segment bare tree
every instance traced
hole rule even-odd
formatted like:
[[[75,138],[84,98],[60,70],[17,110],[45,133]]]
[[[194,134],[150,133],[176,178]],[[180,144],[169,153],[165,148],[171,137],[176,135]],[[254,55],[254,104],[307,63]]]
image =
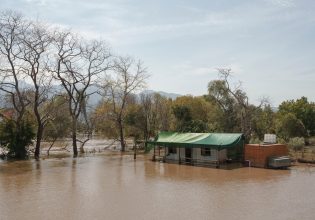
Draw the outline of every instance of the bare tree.
[[[141,109],[143,117],[144,120],[142,124],[143,136],[144,140],[147,141],[150,135],[151,131],[151,125],[153,128],[155,124],[150,123],[156,121],[151,119],[155,116],[155,115],[153,111],[152,112],[153,102],[153,98],[152,94],[146,94],[142,93],[140,96],[140,101]]]
[[[28,76],[32,83],[32,96],[28,97],[33,106],[33,110],[36,120],[37,126],[35,152],[35,159],[39,159],[40,153],[40,147],[43,134],[46,123],[47,124],[51,110],[48,104],[51,94],[52,77],[48,73],[46,66],[48,62],[49,56],[47,52],[51,44],[51,34],[47,31],[47,27],[39,23],[30,23],[29,27],[24,31],[21,37],[22,44],[20,48],[21,50],[19,55],[19,59],[23,61],[22,70],[25,76]]]
[[[124,131],[125,122],[124,124],[126,106],[128,101],[129,96],[145,87],[145,81],[148,77],[146,69],[140,61],[136,62],[133,58],[129,57],[119,57],[114,60],[113,67],[113,76],[107,76],[104,87],[104,92],[105,101],[111,104],[111,108],[112,120],[114,121],[119,134],[119,139],[121,146],[121,151],[125,151],[126,147]]]
[[[20,81],[25,77],[23,74],[22,62],[19,58],[22,52],[21,49],[23,43],[21,39],[23,33],[28,27],[29,23],[20,14],[10,11],[6,11],[0,14],[0,90],[6,94],[9,98],[13,108],[15,111],[15,118],[17,123],[21,122],[25,114],[27,105],[29,104],[25,97],[25,89],[21,85]]]
[[[151,94],[147,94],[141,93],[140,98],[141,113],[143,116],[144,121],[142,124],[143,137],[146,142],[150,137],[154,137],[157,133],[158,131],[162,130],[167,131],[165,130],[169,130],[170,125],[171,109],[169,101],[166,97],[162,97],[161,95],[157,93]]]
[[[108,47],[101,41],[84,42],[70,32],[56,31],[54,43],[56,50],[56,60],[54,68],[50,70],[54,73],[56,78],[61,84],[66,93],[68,104],[69,113],[72,120],[72,139],[73,151],[75,158],[78,154],[77,145],[77,133],[78,119],[81,114],[83,109],[86,105],[86,99],[92,94],[87,90],[93,85],[95,85],[99,78],[99,75],[104,73],[109,67],[109,61],[110,55]]]
[[[19,124],[22,120],[27,110],[27,106],[32,103],[33,107],[33,111],[37,122],[37,133],[35,152],[35,158],[38,159],[40,152],[40,144],[42,137],[44,126],[48,115],[46,109],[42,107],[45,103],[47,99],[47,89],[51,82],[45,73],[45,68],[46,62],[45,55],[50,42],[50,38],[48,33],[45,28],[39,24],[28,21],[19,14],[10,11],[2,13],[0,25],[0,41],[1,67],[0,71],[1,75],[0,89],[7,94],[7,96],[11,97],[11,102],[16,114],[16,123]],[[29,86],[26,82],[30,79],[33,85]],[[45,109],[45,111],[41,111],[40,108]]]

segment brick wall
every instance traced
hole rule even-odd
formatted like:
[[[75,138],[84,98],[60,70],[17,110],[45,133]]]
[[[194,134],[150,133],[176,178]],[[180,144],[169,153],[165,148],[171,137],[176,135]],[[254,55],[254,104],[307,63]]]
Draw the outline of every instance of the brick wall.
[[[251,144],[246,144],[245,147],[244,152],[244,156],[245,160],[249,160],[251,162],[251,166],[256,167],[265,167],[267,166],[268,158],[272,156],[286,156],[289,154],[288,149],[286,145],[278,144],[267,145]]]

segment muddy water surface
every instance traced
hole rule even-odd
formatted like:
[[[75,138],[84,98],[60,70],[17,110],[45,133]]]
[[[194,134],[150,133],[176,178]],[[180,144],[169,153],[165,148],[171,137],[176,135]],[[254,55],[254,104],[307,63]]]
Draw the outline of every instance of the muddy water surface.
[[[39,161],[5,162],[0,162],[0,220],[12,219],[16,220],[23,219],[166,219],[256,219],[260,220],[271,219],[278,220],[315,219],[315,167],[295,167],[290,170],[270,170],[250,168],[241,168],[229,170],[195,167],[172,164],[155,163],[144,157],[138,157],[137,162],[133,161],[132,156],[119,156],[99,156],[80,158],[48,159]]]

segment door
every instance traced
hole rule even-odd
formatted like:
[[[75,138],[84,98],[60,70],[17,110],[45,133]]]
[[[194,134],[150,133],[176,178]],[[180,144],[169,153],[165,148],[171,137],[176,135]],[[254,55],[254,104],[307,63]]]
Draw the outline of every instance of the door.
[[[190,163],[192,162],[192,149],[190,148],[185,148],[185,162]]]

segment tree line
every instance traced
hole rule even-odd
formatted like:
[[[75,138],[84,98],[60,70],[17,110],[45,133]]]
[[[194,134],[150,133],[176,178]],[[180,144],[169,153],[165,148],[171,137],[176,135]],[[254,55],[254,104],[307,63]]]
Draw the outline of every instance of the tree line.
[[[291,139],[297,137],[307,144],[309,137],[315,135],[315,102],[309,102],[305,96],[295,100],[283,101],[277,108],[273,108],[265,97],[258,105],[249,104],[249,99],[245,91],[241,88],[241,84],[231,86],[231,75],[232,73],[230,69],[218,69],[219,76],[217,80],[210,81],[208,85],[208,93],[202,96],[195,97],[187,95],[178,97],[174,100],[160,95],[156,93],[148,94],[143,93],[139,95],[130,94],[123,108],[119,108],[121,115],[123,128],[125,136],[132,137],[136,140],[141,140],[146,141],[150,138],[154,138],[160,131],[197,132],[243,133],[247,143],[263,143],[264,134],[276,134],[280,143],[288,143],[292,141]],[[109,102],[101,102],[96,108],[92,115],[95,121],[95,131],[109,138],[115,138],[119,137],[119,130],[114,128],[117,120],[114,116],[115,108],[110,100]]]
[[[241,85],[230,86],[231,69],[218,69],[219,75],[219,79],[210,81],[208,85],[208,93],[202,96],[181,96],[173,100],[162,96],[158,94],[142,94],[139,96],[131,95],[126,103],[125,109],[123,112],[126,136],[144,140],[154,137],[161,131],[196,132],[214,132],[237,133],[243,133],[247,143],[262,143],[265,134],[276,134],[280,143],[288,143],[292,137],[302,137],[306,140],[315,134],[315,102],[309,102],[305,96],[299,99],[284,101],[276,108],[272,107],[266,98],[262,99],[259,105],[250,104],[246,92],[242,90]],[[112,138],[117,137],[117,130],[114,129],[115,120],[111,120],[113,110],[111,102],[105,102],[96,107],[92,117],[96,118],[95,131]]]
[[[155,93],[151,94],[141,92],[146,86],[146,81],[149,76],[142,62],[127,56],[120,56],[112,54],[108,45],[103,40],[87,40],[69,30],[64,30],[48,26],[42,23],[29,20],[16,12],[6,11],[1,13],[0,20],[0,90],[1,94],[0,107],[0,145],[7,157],[18,158],[27,158],[32,150],[36,159],[40,158],[41,144],[43,140],[53,143],[58,139],[71,138],[73,153],[75,157],[80,152],[84,152],[84,145],[95,134],[119,141],[122,152],[127,149],[126,138],[132,138],[136,141],[144,142],[156,136],[159,131],[200,132],[236,132],[244,134],[247,142],[261,142],[265,133],[275,133],[282,142],[287,142],[293,137],[309,137],[315,134],[315,104],[302,97],[296,100],[283,101],[276,110],[264,98],[258,106],[250,103],[246,92],[242,89],[241,84],[232,86],[230,78],[232,73],[230,69],[218,69],[219,78],[208,83],[208,91],[205,95],[196,97],[190,96],[181,96],[173,100]],[[96,94],[102,97],[101,101],[94,107],[89,104],[90,98]],[[34,141],[34,149],[30,147]]]

